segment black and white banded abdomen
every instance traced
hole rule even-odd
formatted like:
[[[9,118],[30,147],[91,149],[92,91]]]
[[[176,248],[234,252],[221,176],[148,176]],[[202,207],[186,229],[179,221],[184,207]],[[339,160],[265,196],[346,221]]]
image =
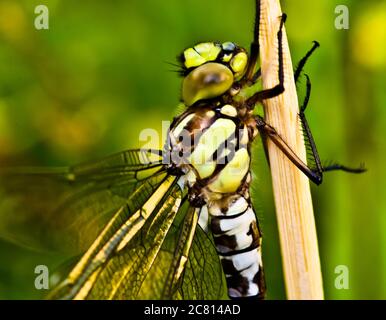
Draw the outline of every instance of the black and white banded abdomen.
[[[220,202],[213,202],[208,205],[208,210],[210,217],[210,225],[217,251],[219,255],[226,278],[228,289],[228,294],[232,298],[257,296],[259,298],[264,298],[265,286],[261,252],[261,235],[255,213],[249,201],[243,195],[233,196],[229,208],[222,208]]]

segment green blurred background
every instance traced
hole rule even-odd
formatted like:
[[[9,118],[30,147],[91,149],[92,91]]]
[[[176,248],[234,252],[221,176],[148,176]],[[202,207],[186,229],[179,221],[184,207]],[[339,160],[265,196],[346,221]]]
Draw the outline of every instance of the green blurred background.
[[[179,101],[180,79],[169,64],[183,48],[204,40],[234,41],[247,48],[251,39],[254,8],[253,0],[233,1],[181,0],[113,0],[109,1],[41,0],[0,0],[0,163],[9,163],[13,158],[25,164],[64,165],[101,157],[124,149],[140,146],[139,133],[146,128],[161,130],[161,121],[172,119]],[[340,161],[354,166],[364,161],[369,171],[360,177],[341,173],[327,174],[323,186],[312,188],[319,240],[326,299],[386,299],[386,293],[386,98],[385,89],[386,45],[386,1],[362,0],[282,1],[283,9],[289,16],[286,26],[294,62],[299,60],[310,47],[312,40],[318,40],[322,45],[305,69],[314,84],[308,116],[322,159]],[[255,160],[255,202],[264,233],[264,256],[270,299],[285,299],[280,253],[269,172],[260,148]],[[60,257],[27,250],[0,239],[0,298],[24,299],[41,297],[45,293],[34,289],[34,267],[39,264],[58,265]],[[46,4],[50,11],[50,30],[34,29],[35,5]],[[337,30],[334,25],[336,5],[347,4],[350,14],[350,30]],[[348,291],[335,289],[335,268],[338,264],[348,266],[350,274]],[[300,96],[304,94],[304,80],[299,86]]]

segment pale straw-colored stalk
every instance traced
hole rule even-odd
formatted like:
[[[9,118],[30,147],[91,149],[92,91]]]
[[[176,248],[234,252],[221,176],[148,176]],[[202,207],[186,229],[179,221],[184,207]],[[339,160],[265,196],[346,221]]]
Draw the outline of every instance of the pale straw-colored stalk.
[[[292,164],[278,148],[275,144],[268,140],[268,148],[276,210],[280,239],[285,282],[288,299],[323,299],[323,289],[318,246],[310,187],[308,178]],[[264,102],[265,118],[268,123],[273,126],[298,155],[301,159],[306,160],[306,152],[298,118],[299,107],[290,54],[286,33],[283,28],[283,50],[284,56],[285,92],[276,98],[269,99]],[[260,33],[260,51],[263,87],[271,88],[278,84],[278,53],[277,34],[280,23],[280,18],[282,14],[279,0],[261,0]]]

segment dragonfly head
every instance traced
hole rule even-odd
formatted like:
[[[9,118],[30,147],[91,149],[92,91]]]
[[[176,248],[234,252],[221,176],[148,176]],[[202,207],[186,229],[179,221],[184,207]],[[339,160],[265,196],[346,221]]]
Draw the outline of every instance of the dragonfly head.
[[[220,96],[229,90],[235,82],[241,78],[245,73],[248,62],[248,56],[245,49],[239,47],[231,42],[226,42],[222,44],[213,42],[207,42],[205,43],[200,43],[191,48],[186,49],[180,56],[180,61],[182,65],[184,77],[182,91],[182,97],[186,105],[189,106],[200,100],[214,98]]]

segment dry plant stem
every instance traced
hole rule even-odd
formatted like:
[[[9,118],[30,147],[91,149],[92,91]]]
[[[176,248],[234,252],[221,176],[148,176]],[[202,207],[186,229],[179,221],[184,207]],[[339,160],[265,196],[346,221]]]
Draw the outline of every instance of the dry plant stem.
[[[310,188],[308,178],[290,162],[278,148],[268,139],[268,149],[273,185],[275,202],[280,238],[285,282],[288,299],[323,299],[323,290],[317,239]],[[267,123],[273,126],[298,155],[305,161],[306,157],[304,142],[297,117],[299,111],[299,107],[290,54],[286,33],[283,28],[283,50],[284,58],[285,92],[276,98],[265,100],[264,107]],[[278,84],[278,53],[277,34],[280,23],[281,11],[279,0],[261,0],[260,33],[260,53],[263,85],[264,89],[271,88]]]

